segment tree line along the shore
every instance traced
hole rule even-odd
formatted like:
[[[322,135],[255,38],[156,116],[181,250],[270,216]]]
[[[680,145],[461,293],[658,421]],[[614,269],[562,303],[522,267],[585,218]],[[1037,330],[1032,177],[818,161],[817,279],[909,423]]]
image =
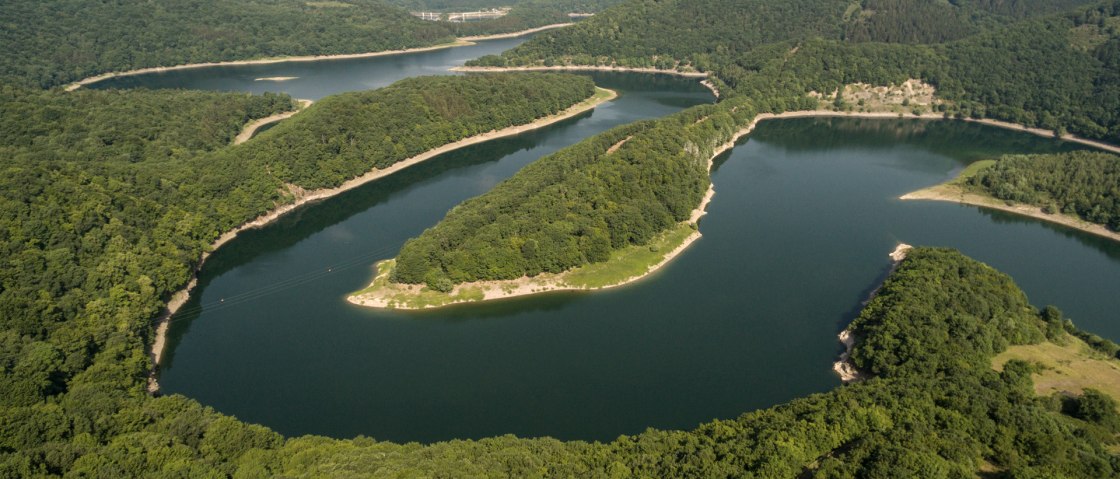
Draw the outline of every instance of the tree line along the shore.
[[[700,202],[709,185],[708,161],[717,147],[729,141],[747,119],[754,118],[753,106],[745,104],[735,111],[721,106],[695,107],[669,117],[617,127],[534,162],[488,192],[456,207],[440,222],[403,246],[390,279],[404,283],[424,283],[436,290],[447,291],[452,284],[484,280],[508,280],[547,272],[559,273],[582,265],[609,260],[611,251],[634,245],[642,245],[688,218]]]
[[[410,15],[403,7],[417,2],[370,0],[318,1],[284,0],[203,0],[187,2],[151,2],[132,0],[109,2],[94,0],[6,0],[0,8],[0,45],[0,83],[48,89],[105,73],[197,63],[223,62],[284,57],[351,54],[425,47],[453,42],[457,37],[509,33],[547,25],[573,21],[568,16],[572,8],[595,12],[620,0],[582,0],[575,2],[557,2],[553,0],[526,0],[517,3],[508,15],[498,19],[461,23],[425,21]]]
[[[1103,225],[1113,231],[1120,231],[1120,156],[1105,153],[1086,151],[1078,151],[1060,154],[1032,155],[1011,155],[1002,157],[991,165],[980,170],[966,180],[965,186],[978,190],[998,199],[1041,207],[1045,213],[1055,214],[1060,213],[1075,215],[1089,222]]]
[[[985,362],[1005,346],[1059,338],[1050,325],[1055,314],[1036,311],[1007,277],[953,251],[918,248],[909,255],[853,326],[858,338],[852,358],[878,378],[685,431],[648,431],[603,444],[512,437],[402,445],[369,439],[285,438],[263,427],[245,424],[180,396],[152,398],[145,393],[151,321],[169,292],[184,285],[199,255],[217,235],[285,201],[283,181],[263,169],[240,164],[258,143],[281,151],[306,147],[305,166],[287,171],[287,178],[307,185],[336,183],[349,165],[334,171],[312,165],[342,143],[323,140],[317,146],[284,144],[273,131],[234,149],[226,146],[244,122],[293,107],[290,97],[172,91],[89,91],[64,94],[4,86],[0,91],[0,146],[3,267],[0,271],[0,475],[18,477],[77,475],[116,477],[148,475],[191,477],[509,475],[603,477],[658,476],[850,477],[857,476],[970,477],[980,470],[1014,476],[1115,477],[1120,463],[1106,448],[1116,442],[1115,403],[1093,391],[1076,398],[1034,397],[1028,363],[1011,363],[998,373]],[[758,112],[797,109],[808,103],[805,83],[780,68],[775,56],[763,63],[726,65],[722,80],[743,97],[687,111],[664,124],[707,115],[714,119],[689,133],[635,143],[635,153],[665,148],[683,169],[698,157],[682,139],[695,138],[711,144]],[[847,45],[822,39],[816,52],[842,54],[843,64],[812,67],[813,40],[771,47],[807,72],[806,83],[870,81],[910,74],[912,49],[887,44]],[[693,201],[696,185],[683,181],[670,202],[633,194],[633,199],[672,213]],[[1105,51],[1114,39],[1107,14],[1084,31],[1089,51]],[[51,84],[79,73],[54,71],[59,62],[37,66]],[[992,42],[992,56],[1016,50],[1018,44]],[[580,146],[588,150],[616,145],[605,137]],[[962,87],[967,95],[980,95],[989,85],[980,84]],[[986,109],[1003,104],[1001,95],[975,104]],[[1113,82],[1101,75],[1102,105]],[[658,29],[645,28],[645,36],[657,37]],[[780,72],[768,83],[764,71]],[[701,8],[700,2],[669,2]]]
[[[1120,144],[1120,14],[1120,1],[1010,2],[925,2],[914,0],[814,1],[782,2],[705,0],[683,4],[645,1],[630,2],[566,30],[545,33],[499,56],[488,56],[468,63],[481,66],[569,65],[612,65],[710,71],[725,99],[737,95],[772,97],[774,93],[832,92],[844,85],[861,81],[879,85],[919,78],[937,87],[939,97],[947,101],[940,109],[952,115],[975,118],[991,118]],[[707,28],[679,29],[680,18],[695,18]],[[943,23],[955,26],[949,29],[929,27]]]
[[[172,292],[184,286],[201,255],[220,234],[294,199],[285,182],[307,190],[341,182],[340,174],[354,176],[377,165],[390,165],[415,153],[481,132],[496,130],[560,112],[594,94],[592,80],[579,76],[514,74],[409,79],[380,91],[352,93],[318,103],[295,117],[301,135],[282,125],[242,145],[229,146],[245,122],[294,108],[290,96],[165,90],[58,92],[0,86],[0,262],[0,429],[7,431],[0,443],[0,462],[33,460],[44,472],[69,470],[71,452],[47,459],[48,450],[82,451],[74,437],[89,437],[96,444],[108,444],[129,420],[115,412],[123,408],[140,414],[148,400],[143,385],[151,366],[146,351],[152,335],[151,322]],[[65,435],[57,438],[43,431],[57,420],[67,425]],[[287,159],[283,178],[268,167],[279,155]],[[383,149],[386,134],[399,139]]]

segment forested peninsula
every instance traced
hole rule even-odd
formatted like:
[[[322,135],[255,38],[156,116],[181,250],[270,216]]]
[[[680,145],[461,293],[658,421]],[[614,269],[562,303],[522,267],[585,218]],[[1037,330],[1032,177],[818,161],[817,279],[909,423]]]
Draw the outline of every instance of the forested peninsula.
[[[201,256],[220,235],[281,206],[306,200],[307,191],[334,186],[372,169],[389,167],[425,151],[469,137],[574,112],[595,94],[594,84],[585,76],[515,75],[413,78],[380,90],[329,97],[249,142],[230,147],[231,141],[245,123],[295,107],[289,96],[171,91],[35,91],[5,86],[0,92],[3,183],[3,275],[0,279],[0,301],[4,334],[0,336],[4,413],[37,417],[49,398],[67,397],[93,408],[87,421],[115,421],[101,412],[116,409],[125,401],[143,401],[137,383],[151,367],[144,351],[151,342],[151,321],[171,293],[186,285]]]
[[[477,131],[470,112],[493,107],[495,125],[518,117],[498,100],[478,105],[443,95],[456,87],[430,80],[440,95],[424,95],[423,79],[399,102],[427,128],[419,140],[381,128],[369,105],[349,111],[342,106],[379,96],[374,91],[334,104],[327,99],[240,146],[228,146],[245,123],[294,108],[286,95],[153,91],[40,91],[98,72],[187,62],[311,53],[369,51],[448,41],[444,27],[390,13],[386,28],[375,28],[373,1],[140,3],[65,0],[3,4],[0,103],[0,213],[0,372],[0,477],[176,477],[932,477],[1116,477],[1120,471],[1115,449],[1120,426],[1114,396],[1081,387],[1116,383],[1116,345],[1078,330],[1054,308],[1035,309],[1009,277],[952,250],[916,248],[903,260],[853,324],[852,360],[870,379],[685,431],[650,430],[606,443],[503,437],[429,444],[397,444],[370,439],[286,438],[262,426],[246,424],[179,395],[153,397],[146,393],[153,317],[188,279],[209,244],[226,232],[299,197],[301,190],[344,184],[348,175],[407,157],[408,151]],[[762,114],[819,108],[820,96],[852,84],[890,85],[918,77],[938,87],[950,116],[999,118],[1116,142],[1119,82],[1117,20],[1120,3],[1067,0],[928,2],[916,0],[678,1],[630,0],[566,31],[545,34],[492,64],[549,62],[692,68],[711,73],[725,100],[665,119],[625,126],[556,154],[497,190],[546,207],[531,216],[500,195],[458,209],[511,216],[514,222],[453,212],[432,230],[465,241],[508,227],[536,240],[538,249],[493,242],[489,256],[506,276],[584,261],[643,246],[667,227],[676,228],[704,199],[709,154]],[[1048,373],[1032,352],[1076,351],[1078,363],[1101,366],[1069,394],[1038,394]],[[414,251],[429,251],[441,261],[417,261],[420,281],[473,273],[459,250],[418,242]],[[537,85],[537,91],[563,91],[578,103],[581,80],[556,76]],[[522,90],[517,108],[566,107],[560,99]],[[627,190],[626,184],[664,185],[664,192]],[[560,246],[540,255],[541,240]],[[539,217],[557,224],[522,225]],[[478,232],[456,230],[455,226],[478,225]],[[484,85],[487,77],[460,79]]]
[[[518,283],[478,284],[486,281],[519,280],[535,290],[578,289],[609,286],[644,274],[689,238],[700,212],[696,212],[709,188],[708,170],[712,157],[737,137],[742,123],[753,116],[752,106],[745,104],[735,109],[713,106],[696,107],[666,118],[620,126],[532,163],[489,192],[455,207],[439,224],[406,243],[394,262],[380,265],[375,284],[350,298],[354,303],[387,307],[425,307],[486,298],[485,289],[519,289]],[[609,261],[613,263],[640,263],[622,271],[572,272],[576,268]],[[533,278],[543,274],[570,273],[547,284],[535,284]],[[425,289],[397,287],[393,284],[425,284]]]
[[[995,160],[977,162],[966,169],[956,178],[948,182],[906,194],[901,199],[920,199],[950,201],[997,209],[1061,224],[1120,241],[1120,156],[1104,153],[1085,151],[1067,153],[1035,155],[1008,155]]]

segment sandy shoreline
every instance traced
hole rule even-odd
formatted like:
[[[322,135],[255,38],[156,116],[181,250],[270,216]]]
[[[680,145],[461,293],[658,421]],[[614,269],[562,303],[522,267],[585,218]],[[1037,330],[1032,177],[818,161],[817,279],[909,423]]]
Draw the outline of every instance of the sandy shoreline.
[[[645,272],[608,285],[597,287],[574,286],[565,283],[565,275],[571,271],[555,274],[544,273],[534,277],[523,277],[518,279],[501,281],[486,281],[458,284],[450,294],[454,296],[461,295],[466,291],[476,291],[482,294],[482,298],[457,299],[440,305],[416,307],[400,304],[385,295],[358,294],[347,296],[346,301],[359,306],[408,310],[437,308],[466,303],[511,298],[549,292],[570,291],[592,291],[615,288],[631,284],[649,276],[654,273],[677,257],[703,235],[695,228],[692,233],[658,262],[648,267]],[[695,225],[707,212],[707,208],[715,194],[714,185],[710,183],[708,188],[697,207],[691,212],[690,217],[685,223]],[[724,152],[734,147],[737,140],[754,128],[755,123],[736,133],[731,140],[716,148],[708,159],[707,168],[710,174],[715,158]],[[418,293],[425,287],[422,285],[406,285],[394,284],[397,293]],[[385,275],[379,274],[371,281],[371,285]],[[380,269],[382,261],[374,267]]]
[[[1075,216],[1057,213],[1053,214],[1044,213],[1041,208],[1032,205],[1020,204],[1009,205],[1005,202],[996,198],[966,191],[958,185],[946,183],[908,193],[900,197],[901,200],[926,200],[951,202],[993,209],[1061,225],[1120,242],[1120,232],[1114,232],[1101,225],[1089,222]]]
[[[469,42],[493,40],[499,39],[514,38],[553,29],[561,28],[573,25],[575,24],[571,22],[546,25],[542,26],[510,33],[473,36],[459,37],[457,40]]]
[[[73,91],[87,85],[114,78],[153,73],[222,66],[258,65],[291,62],[307,62],[329,60],[341,60],[405,54],[438,50],[456,47],[472,45],[472,42],[458,40],[454,42],[426,47],[351,54],[295,56],[263,59],[185,64],[166,67],[153,67],[131,70],[123,72],[111,72],[87,78],[70,84],[65,87],[65,91]]]
[[[764,119],[774,119],[814,117],[838,117],[884,119],[914,119],[937,120],[952,120],[976,123],[1012,130],[1024,132],[1044,137],[1079,143],[1115,153],[1120,153],[1120,146],[1082,138],[1074,135],[1065,135],[1059,138],[1054,135],[1053,131],[1027,127],[1023,125],[989,119],[982,119],[945,117],[944,113],[936,113],[928,112],[917,115],[910,113],[880,112],[840,112],[828,110],[802,110],[777,114],[765,113],[758,115]]]
[[[416,307],[400,304],[385,296],[350,295],[345,299],[352,304],[365,307],[416,310],[437,308],[466,303],[504,299],[544,293],[567,291],[594,291],[621,287],[636,282],[649,276],[673,260],[703,235],[696,229],[657,263],[649,267],[645,273],[635,275],[616,283],[598,287],[585,287],[566,284],[564,277],[567,272],[556,274],[543,273],[535,277],[524,277],[512,280],[486,281],[458,284],[451,294],[455,295],[465,290],[476,290],[482,294],[481,298],[457,299],[440,305]],[[689,222],[693,224],[706,213],[706,208],[714,194],[714,188],[710,185],[699,207],[692,212]],[[401,292],[419,293],[424,287],[423,285],[393,285]],[[379,274],[375,280],[384,276]]]
[[[591,71],[624,72],[662,74],[692,78],[707,78],[709,74],[701,72],[681,72],[674,70],[667,70],[652,68],[620,67],[614,66],[591,66],[566,65],[562,66],[534,66],[512,67],[481,67],[463,66],[451,68],[451,71],[462,72],[498,72],[521,71]]]
[[[297,109],[291,111],[280,113],[267,117],[256,120],[247,124],[235,138],[232,144],[237,145],[243,143],[253,137],[256,132],[262,127],[291,117],[309,107],[314,101],[301,99],[296,101],[299,103]]]
[[[153,393],[158,391],[155,375],[165,346],[169,318],[185,303],[197,281],[197,274],[211,253],[232,240],[241,232],[263,226],[308,203],[331,197],[370,182],[387,176],[442,154],[468,146],[537,129],[578,115],[617,97],[617,93],[612,90],[596,87],[597,92],[604,91],[609,94],[597,98],[593,96],[557,114],[542,118],[523,125],[514,126],[466,138],[420,154],[396,163],[388,168],[372,170],[361,176],[350,180],[338,187],[311,191],[301,196],[291,203],[279,206],[268,213],[241,225],[223,234],[210,245],[209,251],[202,254],[187,286],[173,294],[164,312],[156,319],[156,334],[150,354],[153,361],[153,370],[149,380],[149,391]]]
[[[560,28],[572,25],[572,23],[555,24],[504,34],[473,36],[458,38],[453,42],[431,46],[394,50],[348,54],[294,56],[262,59],[196,63],[162,67],[151,67],[119,72],[110,72],[86,78],[69,84],[64,87],[65,91],[73,91],[87,85],[114,78],[152,73],[220,66],[254,65],[293,62],[303,62],[365,58],[405,54],[439,50],[472,45],[478,41],[513,38],[531,34],[546,30]]]

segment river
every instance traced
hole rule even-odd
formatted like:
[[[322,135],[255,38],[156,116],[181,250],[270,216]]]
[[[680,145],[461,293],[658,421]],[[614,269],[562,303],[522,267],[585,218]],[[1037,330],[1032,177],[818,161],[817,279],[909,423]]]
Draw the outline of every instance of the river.
[[[382,440],[426,442],[507,434],[601,441],[654,428],[689,428],[714,418],[726,418],[840,385],[830,368],[840,349],[835,336],[858,312],[861,302],[889,268],[888,254],[897,242],[955,247],[1012,275],[1037,305],[1056,304],[1083,328],[1120,340],[1114,312],[1120,309],[1120,248],[1116,243],[1040,222],[953,204],[896,200],[900,194],[945,180],[971,161],[1000,153],[1053,151],[1077,147],[1046,138],[963,122],[905,120],[799,119],[765,121],[737,148],[719,158],[712,176],[717,194],[699,228],[705,236],[653,277],[628,287],[596,293],[559,293],[423,312],[387,312],[346,304],[345,295],[368,284],[374,261],[393,256],[404,241],[436,223],[455,204],[482,193],[537,158],[613,126],[663,115],[713,99],[695,80],[638,74],[595,74],[598,84],[620,91],[620,98],[581,116],[529,133],[460,150],[290,214],[269,226],[243,234],[210,257],[191,300],[173,320],[160,382],[165,393],[182,393],[224,412],[289,435],[368,436]],[[282,90],[302,98],[317,98],[335,91],[377,87],[408,76],[438,73],[466,59],[512,47],[520,40],[501,40],[453,50],[345,61],[191,70],[113,80],[115,86],[179,87],[245,91]],[[264,85],[253,77],[300,76],[300,80]]]

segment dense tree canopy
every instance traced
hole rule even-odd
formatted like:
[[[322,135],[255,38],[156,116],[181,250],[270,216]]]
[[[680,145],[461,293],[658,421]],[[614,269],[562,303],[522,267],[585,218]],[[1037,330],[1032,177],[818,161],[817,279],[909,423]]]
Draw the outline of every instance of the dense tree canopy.
[[[560,75],[416,79],[378,91],[329,98],[242,146],[227,146],[245,121],[293,108],[288,96],[166,91],[81,91],[66,94],[0,86],[0,477],[70,476],[288,477],[973,477],[980,469],[1014,477],[1116,477],[1120,461],[1108,451],[1119,429],[1113,402],[1089,391],[1071,407],[1033,394],[1028,364],[1012,362],[1000,374],[989,368],[991,357],[1008,345],[1039,341],[1063,323],[1055,308],[1037,312],[1008,277],[950,250],[919,248],[909,254],[854,323],[854,362],[875,378],[688,431],[648,431],[604,444],[504,437],[423,445],[314,437],[284,438],[262,426],[244,424],[179,396],[151,398],[145,391],[152,318],[171,292],[185,284],[202,251],[219,233],[293,198],[287,190],[328,186],[442,143],[558,111],[590,94],[590,82]],[[601,260],[605,248],[641,243],[694,209],[708,181],[705,164],[713,149],[761,112],[805,107],[805,93],[855,81],[888,82],[917,74],[938,84],[965,114],[1021,117],[1087,134],[1115,135],[1120,57],[1116,1],[1072,14],[1027,20],[992,34],[985,30],[1078,2],[973,0],[944,2],[832,1],[761,2],[633,0],[566,34],[546,35],[521,52],[563,52],[576,61],[675,66],[678,59],[715,72],[729,89],[729,100],[657,120],[620,127],[538,161],[488,194],[467,203],[401,251],[400,279],[511,277]],[[6,2],[0,9],[3,76],[24,85],[54,86],[92,73],[151,65],[281,54],[328,53],[419,45],[451,38],[440,24],[420,24],[367,2],[96,2]],[[1056,177],[1078,182],[1082,171],[1114,175],[1113,164],[1078,158],[1074,166],[1003,166],[1031,179],[1035,194],[1079,210],[1083,193],[1097,207],[1115,178],[1082,193],[1055,183]],[[1037,56],[1094,78],[1062,78],[1064,71],[1034,62],[1020,45],[1038,49]]]
[[[288,56],[358,53],[428,46],[451,41],[457,36],[513,32],[539,26],[571,21],[567,14],[574,11],[597,11],[619,0],[585,0],[579,1],[523,0],[505,17],[480,22],[458,23],[424,21],[379,0],[311,1],[289,0],[207,0],[150,2],[135,0],[107,2],[96,0],[10,0],[0,4],[0,62],[0,82],[48,88],[107,72],[116,72],[150,67]],[[395,1],[402,5],[416,2]]]
[[[0,43],[6,47],[0,51],[0,80],[29,86],[52,87],[105,72],[191,63],[237,60],[284,56],[355,53],[424,46],[451,41],[454,35],[442,25],[421,20],[377,0],[310,2],[294,0],[206,0],[159,2],[128,0],[109,2],[94,0],[10,0],[0,5]]]
[[[1091,222],[1107,226],[1114,231],[1120,231],[1120,157],[1110,154],[1090,152],[1072,152],[1063,154],[1043,155],[1018,155],[1001,157],[996,163],[982,170],[968,180],[967,185],[1000,199],[1043,207],[1046,212],[1073,214]]]
[[[866,0],[860,3],[819,1],[789,2],[704,2],[629,2],[567,30],[546,33],[501,56],[479,58],[476,65],[579,64],[694,69],[713,72],[726,96],[741,94],[759,98],[801,96],[811,91],[830,92],[845,83],[860,81],[877,85],[917,77],[934,84],[952,114],[981,118],[988,117],[1120,143],[1120,24],[1120,1],[1100,2],[932,2],[897,0]],[[679,18],[694,18],[705,28],[679,29]],[[1098,4],[1062,13],[1052,13],[1088,3]]]
[[[754,116],[753,106],[745,103],[735,111],[721,106],[696,107],[666,118],[618,127],[534,162],[486,194],[466,202],[451,211],[443,221],[402,247],[392,279],[397,282],[439,284],[445,277],[456,283],[481,280],[512,279],[544,272],[558,273],[581,265],[608,260],[612,250],[635,244],[644,245],[658,234],[688,218],[709,185],[707,165],[714,149],[730,140],[743,121]]]
[[[422,77],[406,79],[381,89],[335,95],[321,100],[299,115],[274,127],[243,147],[229,152],[241,164],[266,165],[271,174],[283,181],[308,189],[336,186],[375,167],[381,169],[434,148],[472,136],[530,122],[562,111],[594,95],[596,87],[588,77],[563,74],[503,74],[460,77]]]
[[[564,110],[595,92],[589,78],[566,75],[512,74],[409,79],[382,90],[328,98],[292,119],[299,128],[280,126],[240,146],[229,144],[247,121],[294,108],[289,96],[179,91],[44,91],[0,87],[0,292],[0,467],[1,476],[26,477],[28,463],[40,472],[86,471],[94,476],[128,476],[169,467],[191,477],[207,472],[196,453],[224,462],[246,448],[279,444],[277,434],[220,417],[182,400],[150,402],[144,390],[153,319],[171,292],[185,285],[202,252],[220,233],[294,198],[281,193],[287,181],[307,189],[334,184],[377,166],[386,166],[421,151],[481,132],[523,123]],[[173,423],[162,426],[193,436],[180,445],[164,430],[141,433],[120,428],[138,418],[164,415]],[[286,176],[271,173],[263,160],[276,161],[276,154],[288,158]],[[166,457],[137,458],[130,450],[169,448]],[[199,438],[208,427],[223,431],[220,443]],[[105,445],[104,457],[76,459],[98,445]],[[385,135],[399,138],[391,150],[380,149]],[[339,150],[353,151],[338,162]]]

